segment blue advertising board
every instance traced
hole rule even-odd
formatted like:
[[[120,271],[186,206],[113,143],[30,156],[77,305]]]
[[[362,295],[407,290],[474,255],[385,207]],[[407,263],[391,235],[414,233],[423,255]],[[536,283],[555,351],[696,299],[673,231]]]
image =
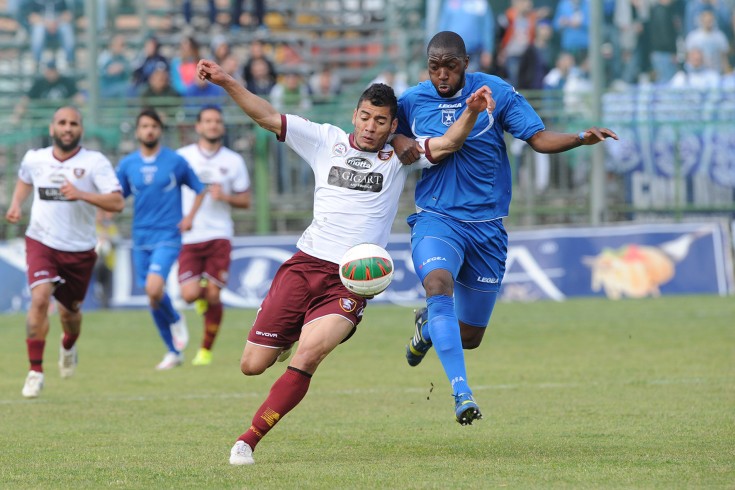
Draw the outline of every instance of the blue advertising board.
[[[613,299],[650,297],[681,294],[711,294],[724,295],[733,293],[732,239],[728,233],[728,224],[721,222],[700,222],[673,224],[620,225],[589,228],[549,228],[520,231],[510,230],[506,273],[501,290],[501,300],[512,301],[563,300],[569,297],[604,296]],[[297,236],[269,236],[265,237],[238,237],[233,241],[232,262],[227,286],[222,293],[222,300],[227,307],[257,308],[267,292],[277,268],[296,251]],[[372,301],[377,303],[413,306],[423,303],[424,293],[413,269],[408,235],[392,235],[387,248],[395,264],[394,278],[389,288]],[[23,239],[0,244],[0,312],[24,311],[28,307],[29,295],[26,283]],[[123,242],[117,249],[111,305],[118,308],[145,308],[148,302],[144,292],[134,285],[130,242]],[[84,308],[89,310],[99,307],[98,285],[92,283]],[[169,293],[181,305],[175,267],[166,285]]]

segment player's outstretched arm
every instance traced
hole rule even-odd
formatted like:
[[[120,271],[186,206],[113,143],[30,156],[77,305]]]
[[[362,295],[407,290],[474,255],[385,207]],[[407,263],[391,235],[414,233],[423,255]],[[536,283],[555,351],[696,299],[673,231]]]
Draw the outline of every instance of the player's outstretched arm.
[[[537,133],[527,140],[528,144],[536,151],[540,153],[558,153],[562,152],[585,145],[594,145],[608,138],[612,138],[618,140],[617,134],[610,129],[604,128],[593,127],[577,134],[567,133],[561,133],[545,130]]]
[[[438,161],[455,152],[461,148],[476,122],[479,114],[484,111],[492,112],[495,108],[495,102],[492,96],[492,92],[487,86],[483,86],[471,95],[467,100],[467,108],[457,120],[450,127],[444,135],[428,139],[427,142],[430,154],[433,161]]]
[[[268,101],[250,92],[227,73],[216,63],[210,60],[202,59],[197,66],[197,73],[200,78],[211,82],[224,88],[230,96],[252,120],[265,129],[278,135],[281,131],[281,115]]]
[[[22,216],[22,211],[21,207],[23,203],[31,193],[33,190],[32,184],[26,183],[19,179],[16,184],[9,208],[6,213],[5,217],[7,221],[14,224],[19,222]]]

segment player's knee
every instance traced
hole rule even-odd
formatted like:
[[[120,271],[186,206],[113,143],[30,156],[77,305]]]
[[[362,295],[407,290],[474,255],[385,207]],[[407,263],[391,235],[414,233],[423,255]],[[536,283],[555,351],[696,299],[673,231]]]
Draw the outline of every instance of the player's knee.
[[[182,290],[181,292],[181,296],[183,300],[187,303],[192,303],[198,299],[199,297],[198,291],[194,291]]]
[[[426,293],[429,297],[438,295],[453,296],[453,288],[454,284],[452,276],[446,271],[434,271],[425,278],[423,283]]]
[[[262,374],[270,366],[260,363],[256,363],[249,359],[241,359],[240,368],[242,373],[247,376],[254,376]]]
[[[463,339],[462,342],[463,349],[469,350],[474,349],[475,349],[480,346],[481,342],[481,339]]]

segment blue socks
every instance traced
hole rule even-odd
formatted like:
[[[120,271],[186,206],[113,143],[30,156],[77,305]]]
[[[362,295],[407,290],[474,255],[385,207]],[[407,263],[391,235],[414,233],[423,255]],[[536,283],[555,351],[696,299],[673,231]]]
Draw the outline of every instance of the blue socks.
[[[441,295],[427,298],[429,321],[424,329],[429,331],[425,338],[430,338],[451,385],[453,394],[472,393],[467,382],[466,370],[458,320],[454,308],[454,301],[452,297]]]
[[[158,309],[150,308],[151,314],[161,337],[170,352],[180,353],[174,348],[173,339],[170,326],[180,319],[180,315],[174,309],[169,296],[165,292],[159,304]]]

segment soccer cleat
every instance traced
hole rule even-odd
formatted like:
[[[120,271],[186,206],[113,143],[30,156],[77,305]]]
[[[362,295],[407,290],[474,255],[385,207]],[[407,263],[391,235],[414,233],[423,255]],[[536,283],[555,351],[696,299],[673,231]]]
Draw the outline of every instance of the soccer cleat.
[[[74,375],[78,360],[76,345],[72,346],[72,348],[68,350],[61,345],[60,347],[59,366],[60,374],[62,378],[68,378]]]
[[[165,355],[162,361],[156,366],[156,370],[167,370],[172,369],[181,365],[183,361],[183,354],[172,352],[168,351]]]
[[[482,418],[482,415],[478,406],[470,393],[463,393],[461,394],[454,395],[455,401],[455,413],[456,421],[462,425],[471,425],[474,420],[478,420]]]
[[[406,347],[406,357],[407,361],[410,366],[417,366],[423,359],[432,346],[432,341],[424,339],[422,332],[422,328],[428,321],[428,309],[424,307],[414,311],[415,315],[415,333]]]
[[[179,320],[171,325],[171,331],[173,339],[174,347],[179,351],[183,351],[188,344],[189,338],[189,334],[185,317],[182,313]]]
[[[43,373],[31,370],[28,374],[23,388],[22,393],[23,397],[28,398],[35,398],[39,396],[42,389],[44,385],[44,375]]]
[[[293,347],[293,343],[287,347],[284,347],[281,352],[278,356],[277,358],[277,362],[283,362],[287,360],[290,356],[292,352]]]
[[[207,312],[208,308],[208,304],[207,300],[203,299],[199,299],[195,300],[194,305],[195,312],[199,315],[202,316]]]
[[[231,465],[251,465],[255,463],[252,453],[251,447],[246,443],[244,441],[238,440],[232,448],[229,461]]]
[[[205,366],[211,364],[212,360],[212,352],[205,348],[200,348],[197,353],[196,357],[192,361],[192,365],[197,366]]]

